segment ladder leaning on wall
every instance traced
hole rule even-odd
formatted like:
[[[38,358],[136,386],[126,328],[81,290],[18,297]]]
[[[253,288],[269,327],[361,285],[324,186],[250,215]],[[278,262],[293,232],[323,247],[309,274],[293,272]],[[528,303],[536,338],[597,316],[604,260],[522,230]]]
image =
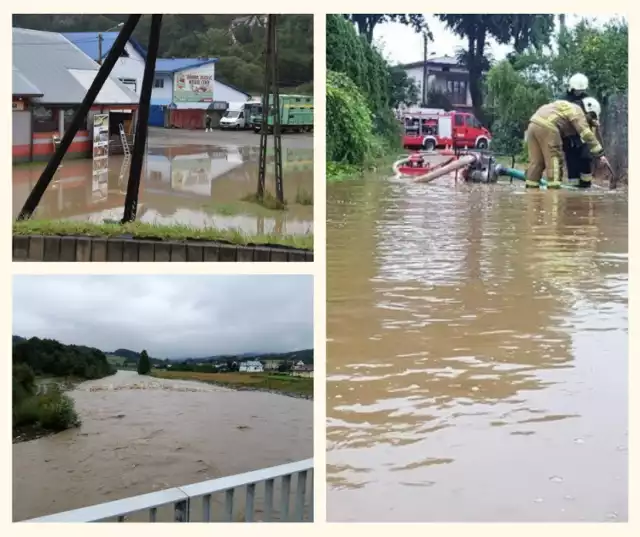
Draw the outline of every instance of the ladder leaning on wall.
[[[121,184],[129,168],[131,153],[129,145],[127,139],[123,124],[120,122],[119,130],[124,156],[123,162],[121,167],[119,179]]]

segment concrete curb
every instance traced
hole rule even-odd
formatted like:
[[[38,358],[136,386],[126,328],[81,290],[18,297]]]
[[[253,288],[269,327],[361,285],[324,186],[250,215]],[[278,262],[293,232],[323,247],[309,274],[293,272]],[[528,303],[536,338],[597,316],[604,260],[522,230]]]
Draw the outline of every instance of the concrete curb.
[[[132,239],[78,236],[13,235],[13,260],[21,262],[312,262],[314,255],[312,251],[283,247],[234,245],[222,243],[194,241],[190,242],[168,241],[156,241]]]

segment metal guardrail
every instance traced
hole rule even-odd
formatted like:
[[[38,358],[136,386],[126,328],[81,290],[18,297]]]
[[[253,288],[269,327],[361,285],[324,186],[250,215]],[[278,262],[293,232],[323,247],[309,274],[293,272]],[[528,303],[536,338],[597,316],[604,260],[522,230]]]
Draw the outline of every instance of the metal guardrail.
[[[69,511],[28,520],[23,522],[67,523],[72,522],[128,522],[135,515],[148,515],[141,521],[156,522],[233,522],[236,493],[238,489],[245,489],[244,511],[240,521],[251,522],[313,522],[313,458],[302,461],[206,481]],[[212,505],[214,495],[224,493],[224,505],[221,519],[215,521]],[[259,515],[256,519],[256,493],[264,491]],[[167,520],[161,520],[158,514],[163,507],[171,514]],[[279,507],[274,508],[274,491],[279,484]],[[295,493],[291,496],[292,480],[296,474]]]

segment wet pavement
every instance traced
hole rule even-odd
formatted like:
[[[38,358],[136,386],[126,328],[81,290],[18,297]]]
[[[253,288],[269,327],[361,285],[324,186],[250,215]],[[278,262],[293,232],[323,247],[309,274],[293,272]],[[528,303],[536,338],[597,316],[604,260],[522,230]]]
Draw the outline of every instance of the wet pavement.
[[[313,205],[307,204],[313,195],[313,153],[311,136],[301,135],[297,140],[293,134],[288,137],[296,140],[296,144],[307,147],[288,148],[283,136],[283,182],[287,211],[273,211],[242,199],[256,192],[258,177],[258,146],[234,145],[236,141],[259,143],[259,136],[248,132],[216,133],[191,132],[181,133],[178,139],[170,130],[160,135],[155,131],[151,133],[140,192],[137,219],[143,222],[165,224],[181,224],[199,228],[238,229],[248,234],[274,233],[283,235],[313,233]],[[83,220],[102,223],[105,219],[116,220],[122,218],[129,166],[123,156],[112,156],[108,159],[108,173],[94,176],[92,160],[88,159],[64,161],[42,199],[33,218]],[[47,162],[13,166],[13,218],[17,215]],[[268,164],[266,186],[268,192],[275,193],[273,166]],[[268,147],[268,161],[272,162],[273,149],[270,143]]]
[[[525,192],[520,185],[418,185],[374,176],[327,187],[327,353],[328,517],[329,521],[426,522],[626,521],[628,517],[628,392],[628,200],[626,192]]]

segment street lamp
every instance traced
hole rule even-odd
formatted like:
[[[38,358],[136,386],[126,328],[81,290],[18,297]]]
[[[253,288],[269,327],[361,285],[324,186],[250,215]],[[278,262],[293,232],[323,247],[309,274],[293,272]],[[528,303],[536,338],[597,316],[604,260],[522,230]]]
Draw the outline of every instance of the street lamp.
[[[102,56],[103,58],[102,50],[102,46],[103,38],[102,33],[110,32],[111,31],[122,27],[125,24],[122,22],[108,29],[103,32],[99,32],[98,35],[98,64],[101,65],[102,63]]]

